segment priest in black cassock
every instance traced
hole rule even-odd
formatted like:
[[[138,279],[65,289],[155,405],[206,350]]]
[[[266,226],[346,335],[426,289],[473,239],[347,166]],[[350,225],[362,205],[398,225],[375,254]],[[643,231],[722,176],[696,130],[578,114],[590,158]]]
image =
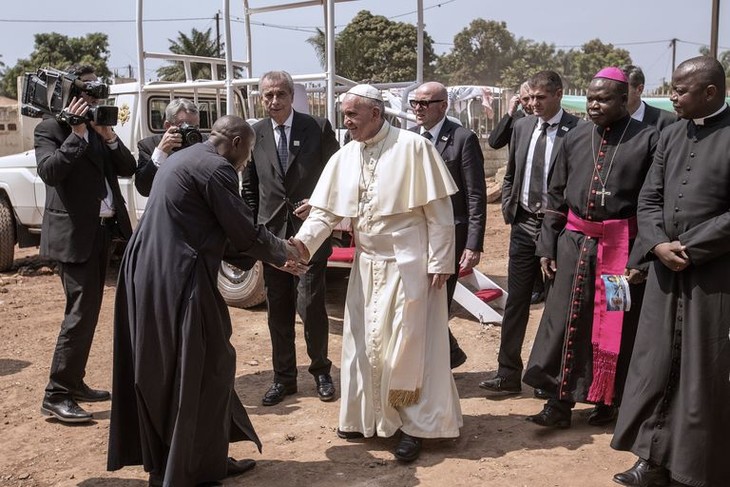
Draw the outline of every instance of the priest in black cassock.
[[[725,487],[730,485],[730,206],[730,109],[725,101],[726,79],[722,65],[712,57],[698,57],[682,62],[673,74],[671,101],[682,120],[664,128],[658,144],[655,160],[640,194],[638,211],[639,233],[638,256],[651,262],[645,296],[623,401],[611,445],[614,449],[631,451],[639,457],[634,467],[613,477],[621,485],[669,485],[670,480],[697,487]]]
[[[593,123],[580,125],[567,134],[555,163],[548,193],[548,203],[536,251],[545,274],[555,282],[549,293],[523,381],[533,387],[546,390],[551,396],[543,410],[526,418],[540,426],[566,428],[570,426],[572,409],[577,401],[597,404],[588,422],[594,425],[607,424],[615,419],[615,405],[619,400],[632,348],[641,302],[643,275],[640,269],[627,269],[629,253],[636,235],[636,210],[639,191],[651,164],[658,137],[656,129],[631,118],[627,110],[628,80],[618,68],[604,68],[594,77],[587,91],[587,112]],[[608,311],[603,275],[624,276],[631,285],[631,309]]]
[[[274,237],[262,226],[254,226],[251,211],[240,197],[237,172],[249,160],[254,139],[252,128],[240,117],[226,116],[215,121],[209,140],[170,155],[170,163],[161,167],[155,178],[144,216],[128,244],[120,267],[116,298],[112,408],[107,469],[116,470],[128,465],[142,465],[150,474],[150,485],[182,487],[217,481],[231,475],[241,473],[254,465],[253,460],[236,461],[228,457],[228,442],[249,440],[261,445],[242,404],[234,391],[235,351],[230,343],[231,323],[227,307],[217,289],[217,273],[226,248],[247,254],[274,264],[292,266],[296,255],[287,243]]]

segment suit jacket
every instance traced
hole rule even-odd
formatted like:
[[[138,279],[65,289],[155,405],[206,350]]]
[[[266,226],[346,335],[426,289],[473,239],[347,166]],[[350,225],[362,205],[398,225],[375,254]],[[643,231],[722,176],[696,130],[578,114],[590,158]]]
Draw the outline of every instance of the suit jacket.
[[[310,197],[323,170],[330,157],[340,148],[329,120],[311,116],[294,111],[289,142],[289,157],[285,175],[281,172],[271,119],[265,118],[253,125],[256,139],[252,160],[243,172],[242,183],[242,196],[253,211],[257,223],[264,224],[266,228],[279,238],[287,238],[296,234],[303,222],[293,214],[294,204]],[[325,259],[332,253],[330,244],[328,240],[313,257],[313,260]]]
[[[642,101],[645,106],[645,110],[643,120],[644,123],[654,126],[660,131],[665,127],[673,123],[678,120],[677,116],[670,112],[649,105]]]
[[[42,225],[40,254],[61,262],[72,263],[82,263],[89,259],[95,234],[98,230],[101,201],[106,196],[105,175],[111,189],[119,230],[124,238],[129,238],[132,231],[124,199],[121,194],[117,176],[130,177],[134,174],[136,162],[130,152],[118,138],[117,149],[111,150],[92,128],[88,128],[89,143],[73,134],[70,126],[60,123],[53,118],[46,118],[36,127],[34,140],[38,174],[46,185],[46,199]]]
[[[516,110],[513,115],[505,114],[500,120],[493,130],[489,133],[488,142],[489,146],[494,149],[499,149],[510,143],[514,123],[518,120],[526,116],[525,112],[521,110]]]
[[[539,120],[536,115],[529,115],[515,122],[512,138],[510,144],[509,158],[502,190],[502,211],[504,219],[507,224],[514,223],[520,201],[525,167],[527,163],[527,156],[532,135]],[[586,123],[577,117],[564,111],[559,123],[550,158],[548,174],[548,187],[557,153],[561,147],[564,135],[581,123]]]
[[[443,124],[437,138],[433,141],[434,145],[444,161],[459,191],[451,196],[454,215],[454,221],[456,225],[467,225],[466,249],[482,252],[486,221],[486,190],[483,154],[477,136],[472,131],[461,126],[447,118]],[[409,129],[416,133],[420,132],[420,126]]]
[[[148,197],[151,189],[152,183],[157,172],[158,167],[152,162],[151,158],[154,151],[161,140],[164,134],[156,134],[140,140],[137,145],[138,147],[138,163],[135,172],[134,184],[138,192],[142,195]]]

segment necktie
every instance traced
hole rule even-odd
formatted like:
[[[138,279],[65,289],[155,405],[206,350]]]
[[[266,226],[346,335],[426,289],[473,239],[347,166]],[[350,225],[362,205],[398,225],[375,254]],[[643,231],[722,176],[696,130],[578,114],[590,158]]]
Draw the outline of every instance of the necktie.
[[[277,129],[280,135],[279,140],[277,147],[277,152],[281,169],[283,174],[285,174],[287,168],[289,152],[288,151],[288,143],[287,139],[284,125],[278,125]]]
[[[547,136],[546,132],[550,124],[544,121],[541,126],[540,134],[538,138],[533,152],[531,174],[529,183],[528,202],[528,209],[534,213],[539,212],[542,208],[542,202],[544,182],[545,157]]]
[[[432,135],[429,131],[427,131],[423,133],[422,132],[422,136],[428,140],[432,140],[433,136]]]

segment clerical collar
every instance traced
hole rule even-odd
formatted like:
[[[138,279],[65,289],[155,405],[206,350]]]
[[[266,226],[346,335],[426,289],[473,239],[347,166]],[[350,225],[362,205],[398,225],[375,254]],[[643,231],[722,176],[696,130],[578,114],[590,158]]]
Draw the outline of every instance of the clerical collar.
[[[442,127],[446,119],[445,115],[441,120],[429,129],[427,131],[422,125],[420,132],[421,136],[422,135],[427,132],[430,132],[431,136],[431,140],[435,142],[437,140]]]
[[[713,118],[721,113],[729,106],[725,102],[717,111],[705,117],[693,119],[694,124],[698,126],[702,126],[706,124],[707,121],[711,123]]]
[[[369,146],[377,143],[383,140],[387,136],[390,125],[387,121],[384,121],[380,129],[372,138],[367,140],[363,142],[364,145]]]

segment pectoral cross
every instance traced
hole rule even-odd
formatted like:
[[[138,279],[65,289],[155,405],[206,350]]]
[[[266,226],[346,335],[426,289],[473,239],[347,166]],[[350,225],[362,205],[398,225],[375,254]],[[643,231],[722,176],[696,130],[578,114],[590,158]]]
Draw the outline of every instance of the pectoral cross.
[[[605,206],[605,196],[610,196],[612,193],[610,191],[606,191],[605,186],[603,186],[601,191],[596,191],[596,195],[601,195],[601,207]]]

